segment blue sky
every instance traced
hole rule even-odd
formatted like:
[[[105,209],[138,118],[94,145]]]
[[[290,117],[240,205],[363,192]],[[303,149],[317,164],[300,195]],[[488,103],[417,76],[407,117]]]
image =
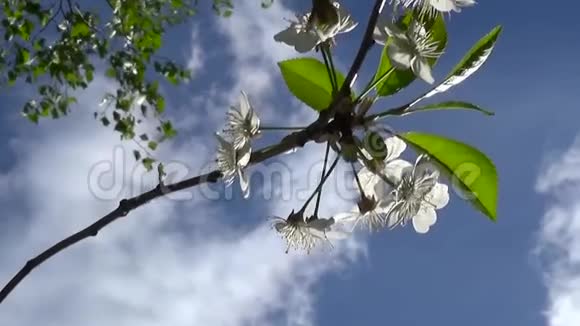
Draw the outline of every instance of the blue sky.
[[[308,185],[314,184],[324,147],[309,145],[302,150],[253,168],[256,174],[279,170],[289,171],[280,196],[266,197],[275,187],[254,179],[251,199],[241,199],[237,184],[225,191],[219,185],[192,190],[152,203],[105,229],[100,235],[64,252],[32,273],[0,307],[0,324],[13,325],[148,325],[466,325],[572,326],[580,324],[580,172],[580,146],[578,120],[580,74],[577,5],[565,3],[558,11],[521,1],[484,1],[448,18],[449,46],[433,73],[441,79],[473,43],[499,23],[505,27],[492,56],[478,73],[435,100],[464,99],[496,112],[492,118],[469,112],[432,112],[389,121],[396,129],[427,131],[459,139],[484,150],[496,163],[500,177],[498,222],[490,222],[455,195],[439,215],[438,222],[427,235],[418,235],[409,227],[369,235],[360,234],[334,248],[306,256],[296,253],[284,254],[284,244],[267,226],[267,216],[286,215],[300,204]],[[33,126],[19,116],[18,105],[33,89],[0,95],[7,109],[1,112],[0,199],[4,212],[0,218],[0,279],[7,280],[28,258],[113,209],[121,198],[154,186],[154,178],[135,167],[130,155],[133,144],[120,143],[116,134],[98,125],[91,117],[104,90],[115,86],[103,78],[97,78],[93,86],[79,97],[79,108],[65,119]],[[236,101],[240,90],[246,90],[265,125],[301,125],[313,120],[316,115],[289,95],[274,63],[298,55],[292,49],[273,41],[272,36],[287,25],[282,18],[292,18],[292,10],[306,10],[309,2],[276,1],[273,7],[263,12],[257,0],[238,4],[232,17],[225,19],[199,15],[194,24],[173,30],[164,51],[194,68],[195,78],[188,86],[166,90],[170,115],[181,131],[177,140],[161,147],[158,157],[172,163],[177,178],[211,169],[216,144],[211,134],[222,125],[227,108]],[[342,1],[360,24],[352,33],[338,39],[338,65],[346,72],[356,51],[372,2]],[[353,204],[328,190],[321,206],[328,215],[350,208]],[[380,102],[385,108],[403,103],[428,87],[418,81],[399,96]],[[94,192],[94,172],[107,171],[109,163],[115,166],[116,175],[106,174],[104,182],[114,186],[107,191]],[[376,47],[368,57],[359,84],[373,72],[380,52]],[[259,146],[277,140],[282,134],[267,134],[259,140]],[[344,180],[334,178],[332,187],[344,188]]]

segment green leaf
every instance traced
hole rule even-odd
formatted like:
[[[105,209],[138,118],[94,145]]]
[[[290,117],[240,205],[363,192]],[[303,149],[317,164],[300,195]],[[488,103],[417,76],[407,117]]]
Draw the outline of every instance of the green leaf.
[[[410,104],[410,107],[422,100],[430,97],[436,94],[444,92],[452,87],[461,83],[478,70],[487,60],[490,56],[494,48],[496,42],[502,30],[502,27],[498,25],[476,43],[453,69],[443,81],[434,88],[417,99]]]
[[[304,103],[317,111],[321,111],[327,109],[332,101],[332,86],[325,65],[317,59],[311,58],[297,58],[278,62],[282,75],[290,92]],[[345,79],[343,74],[335,70],[339,89]]]
[[[76,21],[72,27],[71,34],[72,37],[75,38],[80,36],[81,37],[87,36],[91,34],[90,28],[85,22],[81,21]]]
[[[153,162],[154,164],[155,160],[151,158],[144,158],[142,161],[143,164],[147,171],[151,171],[153,167]]]
[[[30,36],[34,27],[33,23],[30,20],[26,19],[22,24],[20,27],[19,32],[19,33],[23,40],[27,40],[26,41],[30,39]]]
[[[169,139],[175,137],[177,134],[177,132],[173,127],[170,121],[164,121],[166,122],[162,122],[161,127],[160,125],[163,135],[164,139]]]
[[[158,143],[154,141],[149,141],[148,143],[148,147],[152,150],[156,150],[156,149],[158,145]]]
[[[18,49],[17,56],[17,64],[20,65],[24,65],[28,63],[30,59],[30,53],[28,49],[21,47]]]
[[[419,151],[428,154],[431,158],[450,178],[454,186],[459,186],[459,188],[471,194],[468,199],[476,208],[482,212],[492,220],[495,221],[497,217],[498,178],[495,166],[491,160],[484,154],[475,148],[463,143],[436,135],[414,132],[408,132],[398,136]]]
[[[413,72],[409,69],[404,70],[396,69],[392,71],[387,79],[377,85],[376,89],[379,96],[388,96],[393,95],[413,82],[416,78]],[[438,14],[434,20],[425,23],[426,30],[432,34],[431,40],[438,42],[437,51],[443,51],[447,43],[447,34],[445,26],[445,22],[441,14]],[[393,68],[387,52],[387,48],[391,41],[390,37],[382,51],[380,62],[374,80],[378,79],[384,74]],[[401,26],[405,31],[411,23],[413,18],[412,14],[409,13],[403,17],[400,23]],[[437,61],[438,58],[430,58],[428,60],[431,67],[433,67]]]
[[[404,112],[401,116],[419,111],[447,110],[462,110],[460,109],[473,110],[478,111],[484,114],[489,116],[493,116],[494,112],[489,111],[482,108],[474,104],[468,102],[458,101],[448,101],[444,102],[431,104],[425,106],[414,108],[410,110]]]
[[[113,68],[111,67],[106,70],[105,75],[110,78],[116,78],[116,70]]]

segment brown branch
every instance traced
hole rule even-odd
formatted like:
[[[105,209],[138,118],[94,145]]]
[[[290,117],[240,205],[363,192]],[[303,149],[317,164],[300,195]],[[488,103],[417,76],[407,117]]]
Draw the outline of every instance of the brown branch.
[[[207,174],[198,176],[170,185],[160,185],[149,191],[135,197],[121,200],[117,208],[94,223],[80,231],[60,241],[27,262],[0,291],[0,304],[25,277],[37,267],[61,251],[83,240],[97,235],[99,231],[111,223],[153,200],[167,194],[196,186],[205,183],[218,181],[221,176],[220,171],[213,171]],[[284,138],[276,146],[252,152],[250,164],[255,164],[276,156],[297,147],[302,147],[308,142],[323,134],[344,129],[344,121],[329,121],[330,116],[334,114],[339,103],[350,96],[350,84],[360,69],[367,54],[374,43],[372,33],[385,0],[376,0],[373,10],[370,16],[365,34],[358,52],[339,93],[331,105],[317,120],[301,131],[292,133]],[[350,120],[353,128],[358,122]],[[110,6],[112,4],[107,0]]]
[[[216,170],[204,175],[193,177],[174,184],[166,185],[159,185],[149,191],[135,197],[121,200],[117,208],[84,229],[60,241],[27,262],[0,291],[0,304],[28,274],[37,267],[58,253],[75,244],[87,238],[96,236],[101,229],[120,218],[125,216],[133,210],[146,204],[154,199],[161,197],[168,194],[196,186],[208,182],[212,183],[218,181],[221,176],[220,172]],[[319,134],[324,132],[324,128],[313,128],[314,124],[301,131],[290,134],[284,138],[276,146],[252,152],[250,164],[255,164],[288,151],[296,147],[301,147]]]
[[[385,0],[376,0],[367,24],[366,30],[357,54],[340,90],[340,94],[345,97],[350,96],[351,89],[350,88],[351,84],[362,65],[368,52],[375,42],[373,38],[373,32],[380,14],[384,6]]]

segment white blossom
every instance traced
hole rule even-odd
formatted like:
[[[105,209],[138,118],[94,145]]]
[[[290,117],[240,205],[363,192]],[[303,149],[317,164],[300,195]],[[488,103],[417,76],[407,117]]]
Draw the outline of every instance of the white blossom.
[[[414,9],[418,11],[421,17],[433,17],[439,12],[444,13],[448,13],[452,11],[457,12],[461,12],[461,8],[475,5],[477,1],[471,0],[393,0],[395,7],[401,5],[406,8],[410,8]]]
[[[367,228],[370,231],[377,231],[383,229],[387,224],[387,215],[390,201],[386,200],[377,200],[372,196],[361,195],[361,198],[357,204],[357,206],[349,212],[341,213],[334,216],[336,223],[347,224],[352,224],[352,231],[360,224]]]
[[[249,164],[251,153],[251,147],[249,142],[247,142],[240,148],[236,149],[233,143],[225,139],[221,135],[216,134],[219,144],[218,143],[217,160],[218,170],[222,173],[222,177],[227,187],[230,186],[237,175],[239,178],[240,185],[244,198],[248,198],[250,192],[248,178],[243,169]]]
[[[331,217],[330,219],[312,217],[305,220],[302,212],[295,213],[292,211],[288,218],[275,217],[273,227],[287,243],[286,253],[292,248],[299,250],[304,250],[309,253],[318,243],[326,241],[330,243],[330,239],[343,239],[348,233],[338,228],[334,228],[335,223],[335,219]]]
[[[437,219],[436,210],[443,208],[449,203],[448,186],[438,182],[439,172],[433,165],[429,163],[425,156],[419,156],[414,166],[408,162],[399,165],[397,169],[391,167],[388,172],[390,180],[395,180],[396,187],[391,192],[392,201],[389,205],[387,218],[388,220],[387,226],[392,228],[398,225],[404,225],[411,219],[415,230],[417,233],[426,233],[431,226],[435,224]]]
[[[259,133],[260,121],[249,101],[246,93],[242,91],[239,98],[239,106],[232,106],[227,114],[227,123],[224,132],[231,138],[236,149],[242,148],[253,137]]]
[[[387,41],[387,37],[391,37],[391,41],[387,45],[387,54],[392,64],[396,68],[405,70],[410,68],[416,76],[431,84],[435,82],[432,74],[428,59],[437,58],[443,53],[438,50],[438,42],[432,40],[432,36],[431,32],[427,32],[423,25],[418,21],[413,21],[406,31],[402,31],[395,24],[382,20],[375,27],[374,34],[374,38],[376,42],[384,45]]]
[[[278,42],[282,42],[295,48],[295,50],[301,53],[309,52],[318,45],[324,42],[329,41],[333,42],[334,37],[339,34],[350,32],[359,24],[353,21],[349,13],[335,1],[332,5],[337,9],[338,21],[335,25],[328,25],[312,24],[310,20],[311,12],[301,15],[296,15],[296,20],[290,22],[290,26],[286,29],[276,34],[273,38]]]
[[[383,187],[377,186],[380,184],[385,182],[383,178],[386,177],[385,172],[393,168],[397,169],[402,160],[398,160],[399,156],[403,153],[406,148],[406,143],[397,137],[392,136],[384,139],[384,150],[386,151],[384,160],[377,162],[376,160],[370,161],[372,166],[365,165],[357,174],[362,187],[363,192],[368,196],[371,196],[380,199],[384,197]],[[372,151],[373,145],[368,143],[366,147],[361,150],[367,159],[372,159],[372,154],[368,151]]]

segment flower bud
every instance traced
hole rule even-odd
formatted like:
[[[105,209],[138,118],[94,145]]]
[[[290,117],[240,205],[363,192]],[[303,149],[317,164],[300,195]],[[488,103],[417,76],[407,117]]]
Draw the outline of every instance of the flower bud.
[[[312,0],[312,9],[308,24],[311,28],[313,23],[319,26],[334,26],[338,24],[339,20],[338,11],[331,0]]]
[[[341,146],[341,155],[343,159],[347,162],[356,162],[358,158],[358,146],[352,141],[341,140],[340,144]]]

